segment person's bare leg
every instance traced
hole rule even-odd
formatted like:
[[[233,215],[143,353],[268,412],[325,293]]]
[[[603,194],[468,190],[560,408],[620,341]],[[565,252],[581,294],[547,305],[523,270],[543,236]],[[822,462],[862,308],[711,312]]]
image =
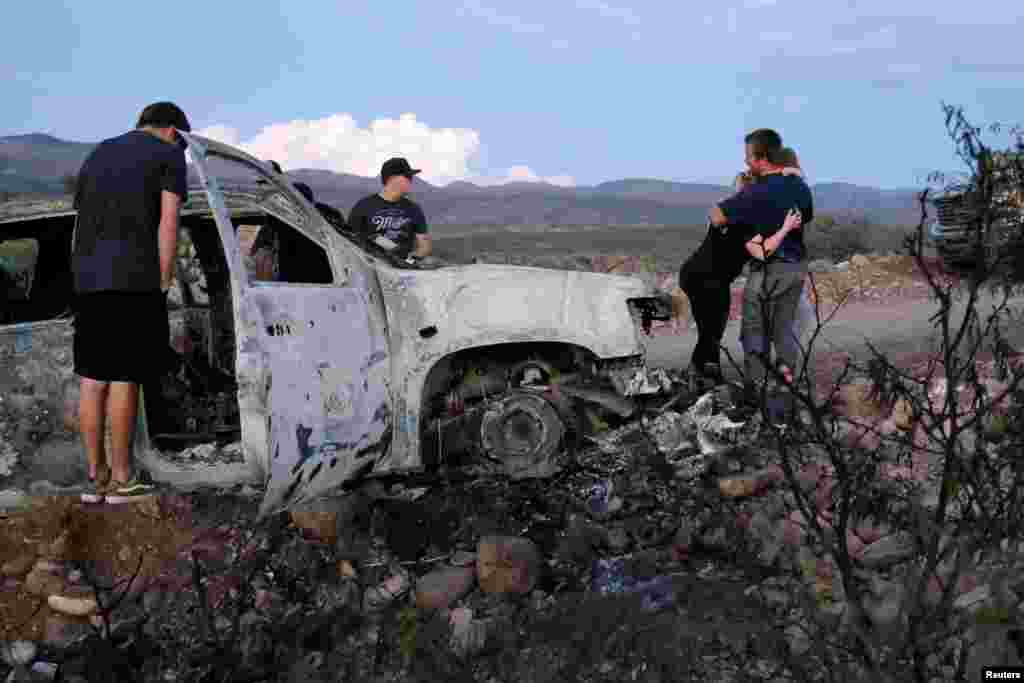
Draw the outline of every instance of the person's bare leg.
[[[130,382],[112,382],[109,393],[108,414],[111,424],[111,449],[110,458],[112,483],[123,484],[129,480],[131,473],[132,438],[136,422],[138,394],[138,385]]]
[[[80,432],[88,463],[88,470],[90,479],[95,479],[100,467],[105,464],[105,435],[107,399],[110,385],[106,382],[80,377],[79,414]]]

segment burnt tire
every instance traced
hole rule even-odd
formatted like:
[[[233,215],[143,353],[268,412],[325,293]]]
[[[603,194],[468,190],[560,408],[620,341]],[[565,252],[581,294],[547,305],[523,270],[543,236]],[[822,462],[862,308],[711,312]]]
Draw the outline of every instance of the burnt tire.
[[[490,458],[503,464],[506,474],[514,479],[551,476],[557,470],[556,457],[560,450],[565,433],[564,422],[555,407],[541,395],[533,392],[514,390],[507,395],[497,400],[486,409],[481,419],[480,432],[480,442],[483,452]]]

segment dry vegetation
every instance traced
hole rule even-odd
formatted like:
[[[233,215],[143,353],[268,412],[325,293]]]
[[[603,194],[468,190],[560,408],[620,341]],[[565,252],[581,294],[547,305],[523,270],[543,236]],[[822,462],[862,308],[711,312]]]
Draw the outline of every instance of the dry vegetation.
[[[991,312],[978,305],[983,286],[1013,287],[982,265],[959,280],[940,276],[921,250],[925,218],[906,246],[910,259],[855,263],[834,278],[835,300],[847,300],[858,278],[924,278],[936,316],[937,351],[915,367],[898,367],[878,352],[865,364],[848,364],[825,393],[806,380],[790,388],[766,384],[759,414],[737,426],[720,410],[730,404],[728,389],[701,396],[680,376],[676,406],[652,411],[639,423],[612,425],[570,457],[566,469],[547,481],[512,481],[476,470],[474,463],[452,463],[420,481],[370,484],[321,510],[255,521],[250,503],[229,497],[171,496],[129,518],[50,500],[31,513],[9,516],[0,527],[6,578],[0,604],[8,638],[46,636],[34,659],[58,664],[65,681],[551,681],[896,681],[975,680],[980,665],[1019,664],[1024,656],[1024,429],[1024,361],[1000,338],[1000,325],[1012,311],[1007,297]],[[31,604],[27,568],[60,576],[61,587],[98,600],[97,615],[82,629],[53,627],[67,621]],[[985,186],[984,146],[958,110],[947,110],[950,133],[980,185]],[[524,251],[555,237],[512,233]],[[138,575],[152,581],[125,594]]]

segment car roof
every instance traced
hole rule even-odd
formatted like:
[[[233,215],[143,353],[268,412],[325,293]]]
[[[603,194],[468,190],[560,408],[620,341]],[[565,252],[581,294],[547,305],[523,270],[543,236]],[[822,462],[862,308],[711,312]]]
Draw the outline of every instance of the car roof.
[[[72,216],[76,213],[71,195],[59,197],[35,197],[15,199],[0,203],[0,224],[66,216]],[[257,186],[253,187],[222,187],[225,203],[232,216],[239,217],[264,213],[263,205],[275,191]],[[201,186],[189,186],[189,197],[181,211],[181,216],[211,215],[206,193]]]

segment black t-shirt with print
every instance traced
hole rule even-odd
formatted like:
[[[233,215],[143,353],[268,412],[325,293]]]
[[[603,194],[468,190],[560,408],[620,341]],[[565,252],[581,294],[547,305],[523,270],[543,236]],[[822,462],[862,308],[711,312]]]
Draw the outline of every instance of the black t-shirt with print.
[[[362,198],[351,210],[348,221],[350,229],[371,239],[378,236],[384,237],[399,245],[394,253],[402,258],[411,253],[415,244],[415,234],[426,234],[428,230],[425,216],[419,205],[404,196],[396,201],[389,201],[377,194]]]
[[[78,214],[74,236],[72,259],[75,291],[79,293],[102,291],[147,292],[161,290],[158,233],[161,210],[161,192],[167,191],[177,194],[185,201],[187,197],[187,171],[184,150],[145,131],[135,130],[102,142],[90,153],[79,172],[74,203]]]
[[[781,228],[789,210],[795,207],[802,213],[802,227],[787,234],[775,254],[775,259],[794,263],[806,260],[806,248],[804,242],[804,232],[813,219],[813,202],[810,189],[801,177],[794,175],[772,174],[762,177],[755,184],[718,204],[729,224],[740,226],[744,231],[762,235],[766,239]]]

